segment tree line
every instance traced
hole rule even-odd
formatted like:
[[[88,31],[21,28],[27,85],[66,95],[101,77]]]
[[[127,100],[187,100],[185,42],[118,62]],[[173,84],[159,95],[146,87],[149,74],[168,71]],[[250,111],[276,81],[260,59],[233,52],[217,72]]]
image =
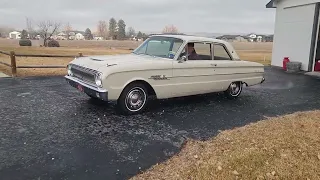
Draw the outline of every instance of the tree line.
[[[110,18],[108,23],[104,20],[98,21],[96,34],[100,37],[105,39],[122,40],[130,38],[135,37],[139,39],[141,38],[146,39],[148,35],[139,31],[137,33],[133,27],[129,27],[126,31],[126,24],[124,20],[120,18],[117,22],[114,17]],[[51,39],[53,35],[57,34],[61,28],[62,23],[48,20],[46,20],[34,23],[30,18],[26,18],[26,29],[23,29],[21,35],[21,39],[34,39],[38,34],[44,41],[43,43],[46,47],[46,42]],[[172,25],[168,25],[163,28],[162,33],[176,34],[180,34],[176,26]],[[93,39],[93,32],[88,27],[83,34],[85,39],[89,40]],[[69,40],[69,33],[73,31],[72,27],[69,22],[64,26],[64,32]]]
[[[133,27],[128,27],[128,29],[126,32],[126,24],[124,20],[122,19],[116,21],[116,19],[112,17],[109,21],[108,24],[105,20],[101,20],[98,22],[97,29],[97,34],[105,39],[121,40],[130,38],[135,37],[140,38],[144,38],[148,36],[144,33],[143,34],[140,30],[137,34]]]
[[[126,24],[124,20],[122,19],[118,20],[117,22],[115,18],[110,18],[109,22],[107,23],[106,21],[102,20],[99,21],[97,27],[97,31],[99,36],[104,38],[105,39],[121,40],[130,38],[135,37],[139,39],[142,38],[144,39],[148,36],[140,31],[139,30],[137,34],[135,30],[133,27],[128,27],[128,31],[126,33]],[[163,28],[162,33],[173,34],[180,34],[177,27],[173,25],[168,25]],[[88,31],[89,33],[89,29],[87,29],[86,32]]]

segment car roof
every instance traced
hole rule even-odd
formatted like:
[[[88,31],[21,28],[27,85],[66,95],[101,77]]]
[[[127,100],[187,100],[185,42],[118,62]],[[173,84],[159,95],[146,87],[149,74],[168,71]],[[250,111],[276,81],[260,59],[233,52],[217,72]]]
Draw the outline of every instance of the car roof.
[[[191,41],[205,41],[214,42],[221,43],[225,44],[226,42],[222,40],[211,38],[198,36],[186,35],[173,35],[169,34],[171,35],[163,34],[159,34],[157,35],[153,35],[150,37],[158,36],[165,37],[169,37],[178,38],[188,42]]]

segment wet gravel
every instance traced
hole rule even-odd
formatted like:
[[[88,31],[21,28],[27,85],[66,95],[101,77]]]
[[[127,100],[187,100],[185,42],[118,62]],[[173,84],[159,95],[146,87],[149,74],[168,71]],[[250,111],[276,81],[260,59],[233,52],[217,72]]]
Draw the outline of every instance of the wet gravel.
[[[273,116],[291,113],[297,111],[320,109],[320,97],[319,93],[320,83],[319,79],[299,74],[289,74],[273,68],[266,68],[266,83],[245,89],[240,98],[236,100],[227,100],[220,94],[213,94],[150,102],[151,106],[146,113],[134,116],[121,116],[116,113],[112,104],[97,102],[90,99],[68,85],[62,77],[4,78],[0,80],[0,179],[6,180],[51,179],[91,179],[127,179],[157,163],[167,159],[178,152],[187,138],[202,140],[215,136],[219,131],[245,125],[263,118],[265,116]]]

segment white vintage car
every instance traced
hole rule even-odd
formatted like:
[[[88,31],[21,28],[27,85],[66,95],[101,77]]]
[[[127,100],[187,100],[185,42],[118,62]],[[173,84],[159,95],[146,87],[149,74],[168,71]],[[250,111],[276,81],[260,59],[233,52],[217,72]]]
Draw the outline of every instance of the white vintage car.
[[[141,113],[146,107],[150,96],[154,96],[158,99],[161,99],[217,92],[225,92],[226,96],[232,98],[236,98],[241,94],[243,85],[250,86],[259,84],[264,82],[264,66],[259,63],[240,60],[236,52],[230,43],[224,41],[211,38],[200,37],[184,35],[155,35],[150,37],[146,40],[130,54],[81,57],[74,59],[68,66],[68,73],[65,77],[69,84],[93,98],[105,101],[115,101],[123,114],[134,114]]]

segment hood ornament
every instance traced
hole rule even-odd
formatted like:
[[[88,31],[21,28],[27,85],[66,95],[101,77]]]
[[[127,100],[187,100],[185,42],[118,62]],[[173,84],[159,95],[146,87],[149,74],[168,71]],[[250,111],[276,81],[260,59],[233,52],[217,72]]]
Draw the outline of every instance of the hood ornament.
[[[108,67],[113,66],[118,64],[108,64],[106,66]]]
[[[105,61],[105,60],[93,58],[89,58],[94,61]],[[106,66],[108,67],[113,66],[118,64],[107,64]]]

